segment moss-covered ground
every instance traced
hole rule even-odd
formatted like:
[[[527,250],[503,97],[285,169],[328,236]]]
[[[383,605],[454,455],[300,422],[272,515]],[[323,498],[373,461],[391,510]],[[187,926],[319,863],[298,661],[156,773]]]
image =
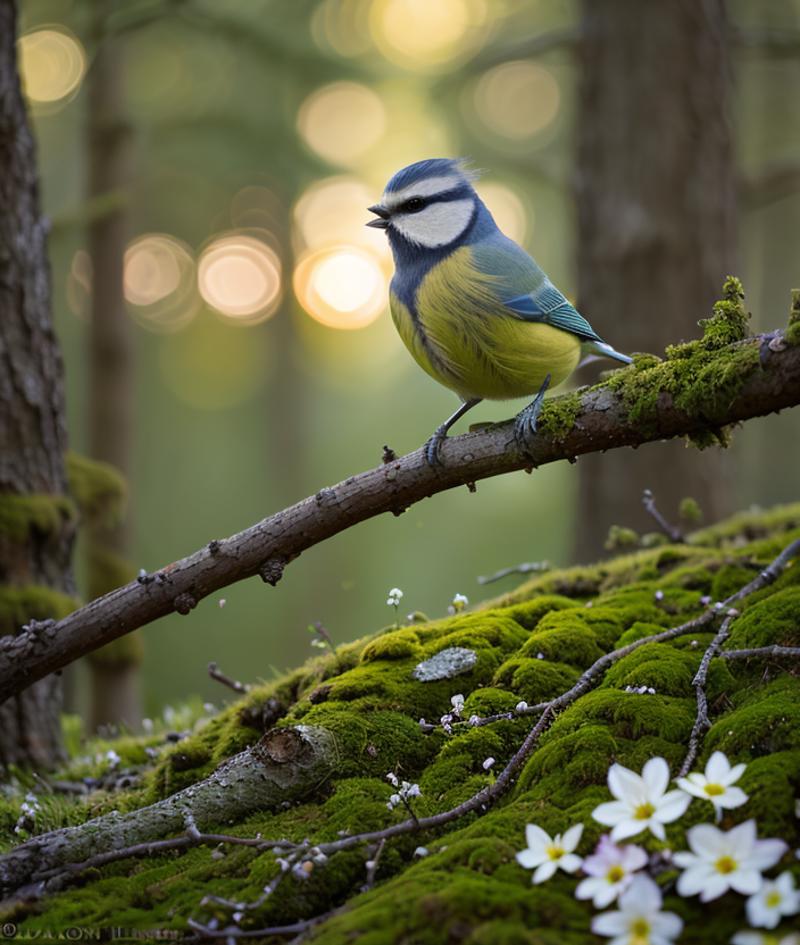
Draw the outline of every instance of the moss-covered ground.
[[[96,791],[77,801],[36,792],[44,809],[35,829],[48,829],[114,809],[132,810],[199,780],[274,724],[306,723],[328,727],[338,738],[341,760],[334,777],[314,796],[286,809],[261,812],[244,822],[218,825],[221,832],[276,838],[334,840],[342,833],[378,829],[404,818],[403,809],[387,810],[389,770],[421,787],[414,807],[419,816],[446,810],[467,799],[494,777],[482,764],[491,755],[499,772],[533,724],[525,718],[425,735],[418,719],[439,720],[455,693],[464,693],[464,716],[509,710],[521,700],[534,703],[561,693],[601,654],[702,613],[702,598],[722,599],[747,583],[800,532],[799,505],[760,514],[750,513],[692,534],[688,543],[640,550],[601,563],[542,574],[473,612],[380,633],[310,661],[290,675],[252,691],[172,746],[158,733],[96,747],[59,776],[65,780],[97,776],[109,766],[102,752],[111,747],[120,757],[119,768],[140,778],[133,787]],[[615,760],[637,770],[655,754],[665,757],[675,775],[684,755],[695,712],[692,680],[711,632],[666,643],[644,645],[614,665],[598,685],[559,714],[503,801],[482,815],[471,814],[433,833],[405,835],[389,842],[382,853],[374,887],[364,893],[365,862],[375,851],[359,848],[337,854],[303,880],[289,878],[263,907],[241,918],[242,929],[254,929],[345,907],[314,930],[308,940],[319,945],[566,945],[599,941],[588,931],[593,908],[574,899],[575,878],[562,873],[539,887],[514,860],[530,821],[554,834],[581,820],[586,829],[578,853],[590,853],[603,829],[590,818],[594,805],[609,798],[605,774]],[[228,920],[227,910],[199,904],[206,894],[253,901],[278,870],[273,854],[240,847],[204,848],[121,862],[87,874],[71,888],[11,915],[22,933],[77,927],[185,930],[188,918]],[[722,829],[754,816],[761,836],[781,837],[791,845],[782,865],[800,875],[794,852],[800,843],[794,800],[800,793],[800,666],[767,660],[717,661],[711,663],[708,692],[712,721],[696,769],[716,748],[749,765],[740,786],[751,796],[747,806],[724,813]],[[732,628],[731,648],[800,643],[800,560],[771,585],[745,601]],[[721,943],[746,925],[742,898],[731,893],[707,905],[675,896],[672,872],[660,876],[668,907],[687,923],[682,942]],[[472,670],[454,679],[421,684],[411,676],[415,664],[448,646],[469,647],[478,655]],[[4,848],[13,842],[21,797],[10,790],[0,805]],[[683,819],[667,828],[667,845],[682,849],[686,826],[711,816],[697,800]],[[637,841],[653,852],[665,846],[648,834]],[[636,694],[627,687],[653,687],[655,694]]]

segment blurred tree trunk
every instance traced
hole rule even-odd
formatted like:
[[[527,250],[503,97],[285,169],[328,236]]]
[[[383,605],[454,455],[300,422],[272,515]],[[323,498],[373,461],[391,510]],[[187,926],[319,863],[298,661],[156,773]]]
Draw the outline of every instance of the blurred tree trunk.
[[[577,134],[578,274],[580,307],[599,333],[619,350],[661,353],[666,344],[698,336],[697,319],[709,315],[727,273],[737,271],[737,215],[733,143],[728,111],[731,76],[724,0],[664,0],[657,8],[637,0],[583,0],[580,101]],[[653,531],[640,503],[643,488],[652,489],[664,514],[673,520],[681,497],[696,497],[709,521],[729,511],[731,494],[724,454],[715,448],[699,452],[680,443],[663,443],[642,451],[581,458],[576,553],[582,559],[598,555],[611,523]]]
[[[135,354],[132,326],[126,310],[123,288],[123,260],[128,237],[128,202],[113,198],[125,193],[130,180],[131,137],[126,115],[122,40],[105,34],[104,24],[111,9],[110,0],[98,0],[93,8],[93,37],[96,53],[87,77],[88,105],[88,199],[101,205],[107,202],[108,209],[90,220],[88,242],[93,274],[91,321],[89,336],[89,449],[91,458],[112,464],[128,481],[130,477],[133,427]],[[89,659],[91,690],[89,725],[92,731],[103,725],[123,724],[137,729],[142,717],[139,684],[142,639],[138,636],[104,647]],[[98,516],[88,521],[87,558],[88,595],[91,600],[132,579],[132,570],[129,564],[129,517],[118,508],[116,516]]]
[[[70,557],[75,525],[74,507],[66,494],[63,370],[59,348],[53,330],[50,306],[50,276],[46,244],[47,224],[40,211],[34,142],[16,70],[16,6],[13,0],[0,0],[0,633],[18,633],[23,620],[64,616],[73,606]],[[60,724],[61,680],[50,675],[0,706],[0,766],[11,763],[51,766],[62,757]]]

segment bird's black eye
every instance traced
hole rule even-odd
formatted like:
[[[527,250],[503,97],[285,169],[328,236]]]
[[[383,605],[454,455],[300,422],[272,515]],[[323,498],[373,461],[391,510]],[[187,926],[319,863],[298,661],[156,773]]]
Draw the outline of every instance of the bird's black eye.
[[[421,211],[427,205],[424,199],[420,197],[413,197],[405,201],[402,207],[403,212],[414,213]]]

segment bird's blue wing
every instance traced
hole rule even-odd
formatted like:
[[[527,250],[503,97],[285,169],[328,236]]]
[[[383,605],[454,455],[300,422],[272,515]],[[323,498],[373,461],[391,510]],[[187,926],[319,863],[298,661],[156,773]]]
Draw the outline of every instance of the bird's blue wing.
[[[548,279],[539,288],[531,292],[504,301],[505,306],[517,316],[525,320],[544,323],[571,333],[586,341],[601,341],[601,339],[588,323],[567,300],[559,290],[555,288]]]
[[[498,281],[497,292],[504,307],[514,316],[526,321],[543,323],[574,334],[583,341],[602,341],[589,324],[553,285],[539,266],[519,245],[499,233],[471,247],[475,264],[484,272],[492,274]]]

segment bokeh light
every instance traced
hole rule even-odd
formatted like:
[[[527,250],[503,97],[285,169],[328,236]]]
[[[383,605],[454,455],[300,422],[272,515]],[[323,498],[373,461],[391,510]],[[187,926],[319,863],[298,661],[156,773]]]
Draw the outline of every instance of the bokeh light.
[[[23,35],[18,42],[19,66],[25,93],[32,102],[50,105],[64,101],[76,93],[86,71],[87,63],[85,51],[79,40],[64,27],[59,25],[36,29]]]
[[[349,165],[358,160],[376,144],[384,132],[387,122],[386,110],[381,99],[375,92],[363,85],[348,81],[340,81],[322,87],[311,94],[302,104],[298,114],[297,127],[305,143],[319,155],[334,164]]]
[[[204,300],[220,314],[240,324],[252,324],[269,318],[278,307],[281,295],[281,262],[274,249],[263,241],[245,233],[232,233],[215,238],[201,253],[198,264],[198,288]]]
[[[341,245],[310,252],[299,261],[294,274],[294,291],[302,306],[311,317],[322,324],[335,329],[361,329],[377,319],[388,303],[388,269],[373,253],[356,246]]]
[[[195,266],[192,252],[186,244],[171,235],[160,233],[149,233],[138,237],[129,244],[124,255],[123,286],[125,297],[132,307],[133,314],[139,323],[153,331],[172,332],[184,327],[196,314],[199,306],[195,285]]]
[[[487,7],[484,0],[390,0],[374,0],[370,10],[370,26],[375,43],[387,59],[407,68],[429,72],[452,64],[453,60],[473,52],[485,37],[485,26],[487,18]]]
[[[372,216],[366,208],[376,201],[378,191],[357,178],[341,176],[326,179],[313,183],[301,196],[293,209],[294,220],[303,249],[316,249],[334,244],[356,244],[369,249],[377,255],[388,260],[390,251],[386,234],[365,225]]]
[[[558,83],[550,71],[538,64],[529,61],[517,60],[500,65],[489,70],[481,77],[475,89],[474,102],[479,117],[488,128],[499,135],[514,140],[522,140],[534,137],[554,121],[560,106],[560,92]]]
[[[314,11],[311,22],[312,35],[316,43],[322,48],[326,47],[345,57],[351,57],[365,54],[373,47],[369,29],[369,7],[373,0],[323,0]]]
[[[476,183],[476,190],[492,214],[499,227],[505,235],[519,243],[523,243],[530,232],[529,214],[519,196],[507,185],[491,181]]]
[[[269,373],[270,352],[267,345],[254,344],[252,333],[238,331],[227,322],[206,315],[196,319],[183,333],[162,339],[158,357],[160,369],[166,385],[182,402],[196,408],[207,410],[225,409],[241,404],[257,394],[264,384]]]

